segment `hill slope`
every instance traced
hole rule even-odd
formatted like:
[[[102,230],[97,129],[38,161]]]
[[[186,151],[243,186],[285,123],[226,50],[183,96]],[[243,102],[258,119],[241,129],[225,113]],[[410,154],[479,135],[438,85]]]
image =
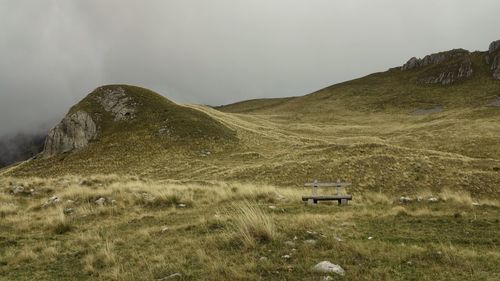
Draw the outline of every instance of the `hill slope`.
[[[332,86],[302,97],[248,101],[215,109],[199,105],[178,106],[155,95],[142,95],[138,88],[134,100],[146,106],[130,112],[119,106],[114,116],[100,102],[102,89],[98,90],[71,110],[70,114],[83,109],[96,121],[95,137],[89,138],[89,145],[83,149],[31,161],[11,171],[10,175],[23,176],[31,175],[48,176],[67,174],[90,175],[99,173],[134,174],[158,179],[246,181],[297,186],[314,179],[329,181],[339,179],[353,182],[352,192],[370,190],[413,194],[421,190],[464,189],[478,196],[499,195],[500,175],[500,107],[496,106],[500,92],[500,82],[494,78],[494,63],[499,51],[492,47],[493,52],[479,52],[471,53],[461,49],[430,55],[422,59],[411,58],[404,66]],[[162,127],[166,119],[173,120],[173,127]],[[182,117],[170,117],[175,113]],[[115,120],[118,116],[127,120]]]
[[[168,159],[191,154],[202,149],[224,149],[237,144],[235,133],[215,119],[200,111],[176,104],[149,90],[139,87],[124,85],[111,85],[98,88],[76,105],[71,108],[66,116],[49,134],[45,143],[45,149],[39,157],[18,169],[17,174],[42,175],[64,173],[78,173],[84,171],[89,173],[139,171],[152,164],[156,158]]]

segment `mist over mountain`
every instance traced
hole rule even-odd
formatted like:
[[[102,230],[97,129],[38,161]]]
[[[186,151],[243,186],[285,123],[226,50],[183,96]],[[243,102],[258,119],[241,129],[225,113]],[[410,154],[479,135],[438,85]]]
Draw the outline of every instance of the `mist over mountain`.
[[[0,168],[14,163],[28,159],[40,153],[43,149],[45,139],[46,135],[46,132],[40,132],[36,133],[30,132],[21,132],[11,135],[5,135],[0,137]]]

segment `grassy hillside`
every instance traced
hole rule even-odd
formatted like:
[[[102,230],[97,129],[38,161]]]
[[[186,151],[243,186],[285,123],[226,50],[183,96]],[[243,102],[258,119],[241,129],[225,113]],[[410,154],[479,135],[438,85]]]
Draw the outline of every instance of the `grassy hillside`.
[[[500,93],[500,82],[493,80],[481,52],[469,55],[474,72],[471,76],[446,86],[421,84],[422,79],[453,68],[461,61],[452,60],[403,71],[398,68],[332,86],[302,97],[254,100],[216,108],[198,105],[178,105],[146,89],[123,85],[100,87],[69,111],[86,110],[97,122],[98,136],[87,148],[51,157],[42,157],[0,170],[0,280],[382,280],[499,280],[500,191],[500,107],[493,105]],[[352,205],[340,207],[332,204],[303,205],[300,197],[311,193],[303,184],[315,179],[327,181],[341,180],[351,182],[347,192],[353,195]],[[123,87],[135,110],[129,119],[117,121],[99,102],[105,92]],[[345,276],[315,272],[310,268],[322,261],[330,261],[345,269]],[[322,194],[331,194],[333,190],[321,190]]]
[[[81,150],[54,156],[49,158],[43,157],[25,163],[16,170],[15,174],[19,176],[36,175],[42,176],[62,174],[97,173],[136,173],[144,170],[163,169],[158,162],[160,158],[163,164],[167,170],[177,164],[176,160],[185,161],[194,155],[199,156],[202,151],[209,150],[215,152],[232,148],[238,144],[235,132],[210,116],[200,111],[173,103],[162,96],[149,90],[139,87],[124,85],[101,86],[76,105],[70,109],[69,113],[83,110],[89,113],[96,122],[98,130],[97,138],[87,147]],[[122,87],[129,99],[128,103],[135,111],[130,119],[116,121],[110,112],[105,110],[98,100],[107,92]]]
[[[127,91],[139,105],[136,120],[115,123],[95,102],[99,89],[71,110],[84,109],[100,118],[101,133],[97,141],[82,151],[29,162],[8,172],[15,176],[57,176],[69,174],[88,175],[103,173],[131,174],[158,179],[178,179],[236,181],[292,186],[301,186],[304,182],[316,179],[327,181],[339,179],[353,182],[353,191],[370,190],[412,194],[421,189],[439,190],[446,188],[466,190],[476,197],[499,196],[500,179],[500,108],[488,105],[496,100],[500,90],[500,81],[493,80],[489,67],[485,62],[485,53],[478,52],[470,54],[473,76],[446,86],[422,84],[419,79],[443,71],[448,71],[455,59],[406,71],[396,68],[332,86],[302,97],[278,99],[252,100],[214,109],[196,105],[180,106],[144,89],[127,86]],[[162,137],[157,134],[165,119],[170,121],[177,134],[172,137]]]

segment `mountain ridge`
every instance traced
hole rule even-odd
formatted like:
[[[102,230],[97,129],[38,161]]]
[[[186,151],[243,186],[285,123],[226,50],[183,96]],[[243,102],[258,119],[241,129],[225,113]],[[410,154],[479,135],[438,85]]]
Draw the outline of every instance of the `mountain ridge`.
[[[164,98],[158,95],[140,95],[147,107],[129,108],[137,100],[121,103],[113,99],[106,101],[97,92],[70,110],[70,115],[82,110],[87,111],[96,124],[96,137],[84,148],[35,159],[9,171],[12,176],[43,176],[113,174],[142,176],[160,180],[231,181],[293,186],[302,186],[304,181],[346,179],[353,183],[353,192],[364,190],[380,190],[412,193],[418,190],[464,189],[480,196],[498,195],[500,180],[500,133],[498,97],[500,92],[500,81],[494,79],[490,61],[486,62],[486,55],[495,57],[497,52],[461,52],[449,61],[430,63],[407,70],[398,67],[334,85],[304,96],[285,98],[253,100],[215,108],[195,105],[180,106],[168,101],[164,106],[172,109],[167,112],[155,110]],[[463,61],[465,55],[470,60],[473,71],[471,75],[448,84],[438,83],[421,83],[419,79],[443,70],[447,73],[461,68],[454,60]],[[164,127],[163,120],[180,113],[171,127]],[[167,130],[173,128],[175,134],[169,137]],[[105,89],[113,91],[119,86],[115,85]],[[194,115],[198,121],[183,117]]]

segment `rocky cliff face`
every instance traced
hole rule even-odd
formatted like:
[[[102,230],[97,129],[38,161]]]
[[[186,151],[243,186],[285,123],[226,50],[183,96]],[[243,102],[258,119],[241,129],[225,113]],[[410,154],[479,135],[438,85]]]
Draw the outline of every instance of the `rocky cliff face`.
[[[420,83],[425,84],[435,84],[448,85],[452,84],[457,81],[465,79],[469,77],[473,74],[472,62],[469,57],[465,57],[464,59],[459,62],[445,67],[436,73],[426,76],[425,75],[416,80]]]
[[[448,85],[460,80],[470,77],[473,73],[473,69],[469,51],[460,49],[428,55],[422,59],[412,58],[400,68],[404,71],[431,66],[437,66],[444,65],[438,69],[432,69],[429,71],[421,74],[421,75],[417,80],[418,83],[425,84],[435,84]]]
[[[500,80],[500,40],[491,43],[489,47],[488,60],[489,64],[490,63],[494,78]]]
[[[419,73],[419,77],[417,79],[417,83],[424,84],[435,84],[448,85],[467,78],[473,75],[474,72],[473,65],[471,58],[473,54],[466,50],[462,49],[456,49],[454,50],[428,55],[421,59],[414,57],[407,61],[401,68],[402,71],[424,69],[424,73]],[[479,52],[480,55],[484,55],[486,63],[490,68],[494,79],[500,80],[500,39],[491,43],[487,52]],[[423,68],[428,67],[428,69]]]
[[[402,71],[414,69],[420,67],[424,67],[430,65],[435,65],[451,59],[460,58],[464,58],[469,55],[469,51],[462,49],[457,49],[449,51],[433,54],[425,56],[423,59],[418,59],[414,57],[410,59],[410,60],[401,67]]]
[[[105,110],[111,113],[114,117],[114,121],[118,121],[132,119],[134,118],[135,108],[131,98],[127,95],[122,87],[115,88],[108,88],[96,89],[99,90],[104,90],[104,95],[97,97],[98,100]]]
[[[97,128],[95,123],[91,117],[87,112],[79,110],[78,112],[68,114],[60,123],[49,132],[45,142],[45,146],[43,154],[47,156],[50,156],[70,151],[75,149],[79,149],[87,146],[90,141],[96,138],[97,134]]]

